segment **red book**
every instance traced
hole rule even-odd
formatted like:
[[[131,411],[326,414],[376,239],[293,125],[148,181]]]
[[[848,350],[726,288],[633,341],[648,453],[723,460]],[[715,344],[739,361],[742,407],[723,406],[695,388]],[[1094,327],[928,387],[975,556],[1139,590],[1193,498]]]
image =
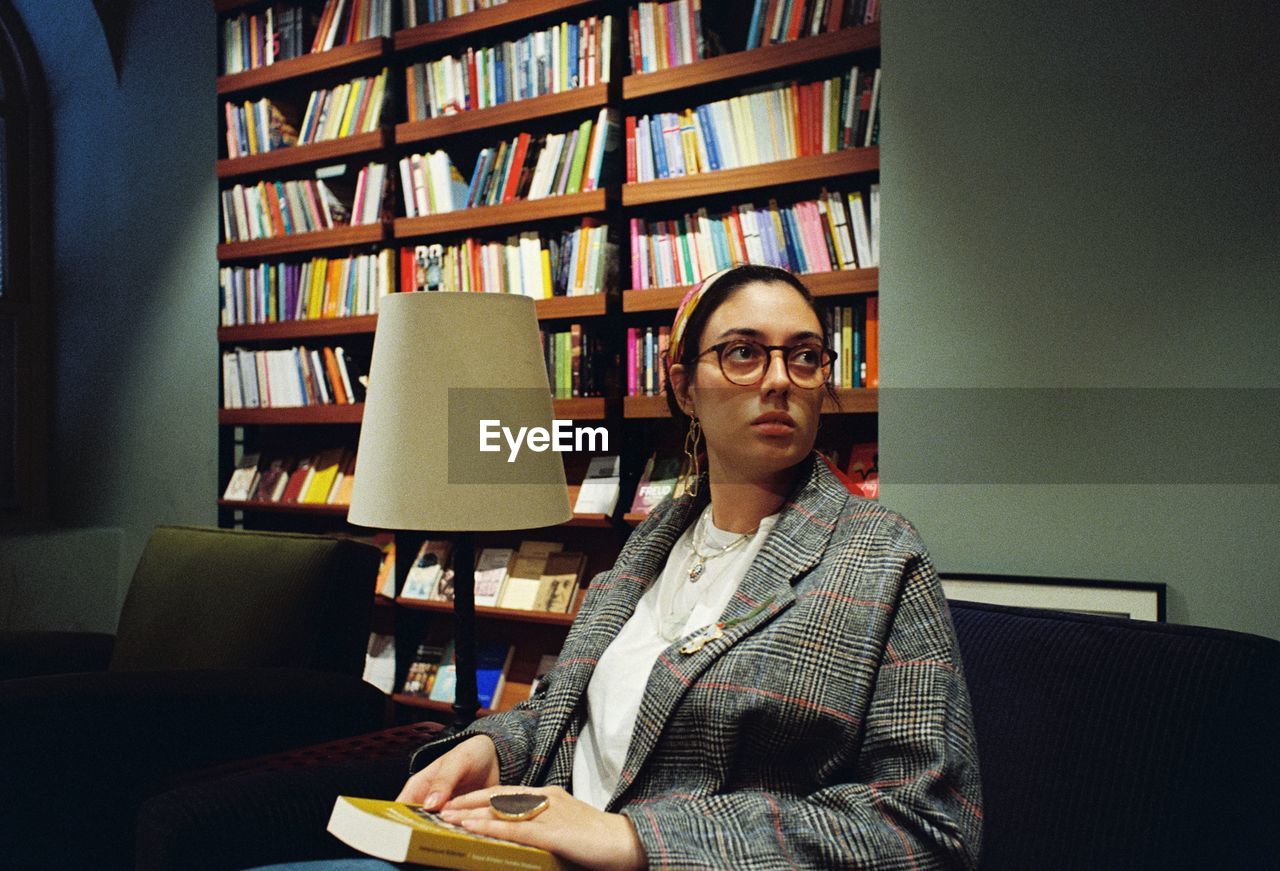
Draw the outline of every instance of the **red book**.
[[[796,140],[797,156],[804,156],[807,152],[809,135],[808,130],[809,125],[806,87],[793,82],[789,87],[793,105],[795,106],[796,116],[794,120],[797,134]]]
[[[468,78],[468,96],[465,109],[474,109],[479,108],[480,104],[478,76],[474,49],[469,47],[466,53],[466,62]]]
[[[333,348],[326,345],[322,352],[329,388],[329,392],[334,404],[351,404],[352,400],[345,392],[344,385]]]
[[[415,274],[414,248],[410,247],[401,247],[400,252],[400,292],[411,292],[415,290],[414,278]]]
[[[269,211],[269,215],[273,230],[272,235],[274,236],[285,235],[285,227],[281,211],[280,203],[274,183],[264,183]]]
[[[637,7],[631,6],[629,16],[629,33],[631,64],[632,73],[642,73],[640,26],[639,21],[639,11]]]
[[[871,388],[878,388],[879,384],[878,311],[878,295],[867,297],[866,312],[866,366],[867,370],[866,387]]]
[[[521,133],[518,137],[511,163],[511,168],[506,181],[501,202],[505,203],[513,201],[516,196],[531,137],[529,133]]]
[[[637,181],[636,116],[628,115],[625,124],[626,150],[626,177],[629,184]]]
[[[826,29],[829,32],[835,31],[841,28],[844,15],[845,0],[831,0],[831,5],[828,14]]]
[[[785,40],[789,42],[798,39],[801,27],[803,16],[801,7],[802,3],[797,0],[793,0],[790,9],[790,20],[788,23]]]
[[[739,248],[745,258],[749,257],[749,250],[746,243],[737,206],[732,206],[728,216],[730,225],[738,242]]]
[[[296,503],[314,465],[314,457],[308,457],[299,461],[298,465],[290,475],[285,488],[279,501],[286,503]]]

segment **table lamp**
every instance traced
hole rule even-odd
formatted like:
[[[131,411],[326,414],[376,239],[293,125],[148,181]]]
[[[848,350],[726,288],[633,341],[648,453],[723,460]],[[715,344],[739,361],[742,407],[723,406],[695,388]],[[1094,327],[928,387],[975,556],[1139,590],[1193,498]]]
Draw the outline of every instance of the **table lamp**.
[[[555,525],[572,518],[562,459],[555,451],[522,449],[515,453],[501,434],[503,427],[516,434],[520,427],[553,429],[553,402],[539,336],[533,299],[509,294],[430,292],[390,294],[380,301],[348,519],[352,524],[389,530],[457,533],[452,562],[454,571],[455,729],[474,721],[479,706],[475,673],[474,532],[528,529]]]

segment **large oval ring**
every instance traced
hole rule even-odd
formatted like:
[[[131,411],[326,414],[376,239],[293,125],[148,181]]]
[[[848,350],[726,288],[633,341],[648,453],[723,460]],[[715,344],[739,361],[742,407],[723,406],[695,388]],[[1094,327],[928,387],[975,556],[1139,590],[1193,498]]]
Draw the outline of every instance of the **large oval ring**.
[[[509,821],[524,821],[532,819],[547,809],[549,804],[547,796],[530,793],[501,793],[491,796],[489,801],[491,812],[498,819]]]

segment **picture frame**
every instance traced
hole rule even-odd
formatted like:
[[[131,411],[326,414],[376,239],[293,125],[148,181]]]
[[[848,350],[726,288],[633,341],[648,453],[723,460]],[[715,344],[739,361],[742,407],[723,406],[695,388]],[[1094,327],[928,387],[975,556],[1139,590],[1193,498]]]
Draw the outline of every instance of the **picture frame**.
[[[1166,622],[1167,589],[1165,583],[963,573],[940,573],[944,593],[948,600],[967,601],[1010,606],[1039,608],[1161,622]]]

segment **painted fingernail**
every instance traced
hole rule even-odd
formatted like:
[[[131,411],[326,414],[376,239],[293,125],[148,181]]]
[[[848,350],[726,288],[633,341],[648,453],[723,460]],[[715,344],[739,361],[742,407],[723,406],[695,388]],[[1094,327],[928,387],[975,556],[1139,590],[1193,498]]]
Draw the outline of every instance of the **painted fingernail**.
[[[433,792],[425,799],[424,806],[428,808],[435,808],[440,804],[442,796],[437,792]]]

